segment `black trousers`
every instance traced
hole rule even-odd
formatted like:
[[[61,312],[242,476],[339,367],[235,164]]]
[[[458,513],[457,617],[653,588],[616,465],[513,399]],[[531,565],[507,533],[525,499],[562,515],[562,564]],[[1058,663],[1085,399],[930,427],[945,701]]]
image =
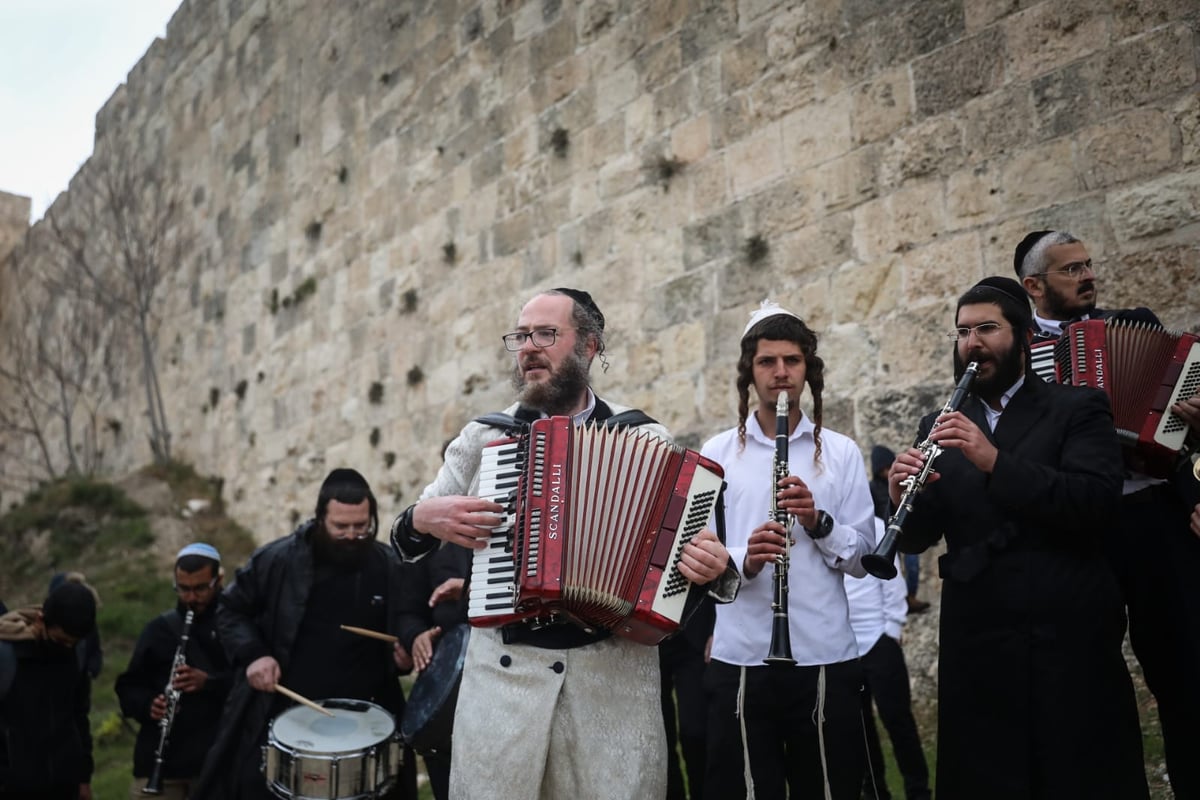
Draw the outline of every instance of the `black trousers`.
[[[1200,591],[1197,587],[1197,577],[1200,573],[1200,539],[1189,531],[1190,509],[1168,484],[1154,486],[1123,498],[1119,523],[1107,530],[1110,557],[1125,596],[1132,648],[1142,668],[1147,685],[1155,697],[1164,740],[1169,779],[1177,800],[1200,800],[1200,682]]]
[[[662,707],[668,747],[668,781],[667,800],[698,800],[704,796],[703,785],[705,771],[706,725],[708,710],[708,699],[704,686],[705,663],[703,650],[698,650],[686,637],[680,636],[665,640],[659,646],[662,687]],[[676,751],[677,744],[683,755],[682,770]],[[683,779],[683,771],[687,774],[686,790]]]
[[[858,659],[826,666],[826,685],[823,726],[825,753],[823,768],[817,721],[819,667],[747,666],[744,711],[747,747],[757,800],[823,797],[826,773],[834,800],[859,800],[866,760],[861,713],[862,669]],[[706,672],[705,684],[710,694],[705,797],[717,800],[745,797],[741,724],[736,712],[740,667],[712,660]]]
[[[928,768],[919,734],[911,709],[911,694],[908,674],[902,650],[898,642],[884,634],[861,659],[866,685],[862,704],[869,762],[868,786],[877,793],[879,800],[890,798],[885,781],[886,769],[872,711],[872,699],[891,741],[898,766],[904,780],[906,800],[927,800],[931,797]]]

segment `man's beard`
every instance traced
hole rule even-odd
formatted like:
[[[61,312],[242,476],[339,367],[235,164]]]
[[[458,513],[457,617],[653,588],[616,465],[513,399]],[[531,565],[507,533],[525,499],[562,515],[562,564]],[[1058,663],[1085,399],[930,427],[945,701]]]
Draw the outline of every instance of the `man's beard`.
[[[994,359],[990,356],[980,362],[981,367],[988,360],[995,364],[995,370],[991,376],[976,376],[970,392],[985,400],[993,400],[1003,395],[1024,373],[1023,353],[1019,344],[1014,342],[1007,353],[1001,354]],[[953,353],[955,381],[959,380],[965,372],[967,362],[964,362],[956,346]]]
[[[1075,297],[1053,288],[1048,281],[1044,283],[1045,290],[1044,295],[1048,318],[1059,320],[1069,320],[1091,314],[1095,308],[1095,285],[1093,280],[1080,282],[1076,285],[1073,293]],[[1092,300],[1088,302],[1082,302],[1076,299],[1078,295],[1087,290],[1092,290]]]
[[[312,543],[316,560],[344,567],[361,565],[373,544],[372,538],[352,539],[337,539],[330,534],[322,520],[314,528],[312,536]]]
[[[522,378],[520,364],[514,365],[513,378],[514,388],[519,392],[518,399],[522,405],[545,413],[551,416],[570,413],[588,386],[588,372],[589,366],[586,356],[576,351],[571,353],[550,376],[548,380],[538,383],[529,383]]]

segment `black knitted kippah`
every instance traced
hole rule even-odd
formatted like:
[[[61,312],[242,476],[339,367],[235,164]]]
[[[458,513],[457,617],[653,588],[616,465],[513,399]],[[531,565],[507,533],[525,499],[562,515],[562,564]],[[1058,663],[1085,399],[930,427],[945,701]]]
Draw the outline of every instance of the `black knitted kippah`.
[[[1055,231],[1048,230],[1041,230],[1032,232],[1026,235],[1016,247],[1014,253],[1014,270],[1019,278],[1021,275],[1021,266],[1025,257],[1032,248],[1045,236]]]
[[[993,301],[1003,306],[1006,302],[1026,320],[1032,319],[1029,303],[1029,298],[1021,284],[1010,278],[998,276],[990,276],[981,280],[960,297],[956,308],[960,308],[965,304],[983,301],[988,295],[997,296]]]
[[[601,332],[604,330],[605,320],[604,316],[588,291],[569,288],[559,287],[553,291],[569,296],[575,302],[591,311],[598,319]]]

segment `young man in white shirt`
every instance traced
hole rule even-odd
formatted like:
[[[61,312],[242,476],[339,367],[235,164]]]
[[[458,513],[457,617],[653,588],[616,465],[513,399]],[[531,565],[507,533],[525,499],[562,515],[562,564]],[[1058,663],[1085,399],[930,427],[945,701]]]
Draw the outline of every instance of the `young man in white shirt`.
[[[766,302],[744,330],[738,367],[739,424],[707,441],[701,452],[724,466],[728,488],[726,496],[727,547],[745,577],[736,601],[718,608],[707,683],[710,690],[707,793],[721,798],[746,797],[751,781],[755,797],[824,797],[858,799],[866,759],[860,712],[862,677],[855,637],[849,622],[843,574],[866,575],[859,560],[874,548],[873,506],[859,448],[849,437],[821,428],[823,363],[817,354],[817,337],[796,314]],[[775,558],[785,553],[786,536],[791,540],[786,592],[791,655],[796,664],[765,664],[772,633]],[[781,391],[789,393],[788,440],[788,475],[776,484],[774,473],[776,402]],[[787,526],[768,518],[774,492],[778,492],[778,508],[787,513]],[[811,394],[812,418],[802,412],[798,401],[806,386]],[[757,398],[751,406],[750,386]]]

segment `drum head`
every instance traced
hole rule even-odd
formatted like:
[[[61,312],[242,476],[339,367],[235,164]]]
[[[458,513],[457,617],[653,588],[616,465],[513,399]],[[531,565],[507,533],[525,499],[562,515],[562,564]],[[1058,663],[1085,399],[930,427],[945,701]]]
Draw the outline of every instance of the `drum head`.
[[[459,624],[448,630],[437,640],[431,664],[418,677],[409,694],[400,728],[402,739],[420,752],[440,750],[448,746],[459,685],[465,660],[470,629],[467,624]]]
[[[331,718],[305,706],[296,706],[280,714],[272,723],[271,735],[274,740],[294,750],[305,752],[329,754],[358,752],[375,745],[393,735],[395,726],[392,716],[382,708],[372,703],[356,700],[335,699],[320,701],[321,705],[333,713]]]

